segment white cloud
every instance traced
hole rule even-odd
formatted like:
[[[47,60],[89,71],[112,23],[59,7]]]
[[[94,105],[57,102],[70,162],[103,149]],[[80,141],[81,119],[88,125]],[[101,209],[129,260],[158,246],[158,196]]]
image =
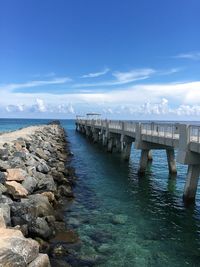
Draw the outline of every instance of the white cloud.
[[[115,78],[115,80],[106,81],[95,83],[86,83],[76,84],[72,87],[76,88],[95,87],[101,87],[108,86],[121,85],[129,83],[140,80],[143,80],[148,78],[157,71],[154,71],[156,70],[146,68],[148,69],[138,69],[132,70],[128,72],[121,72],[117,71],[112,73],[112,74]]]
[[[95,78],[106,74],[111,70],[109,68],[105,68],[104,70],[99,72],[86,74],[81,76],[81,78]]]
[[[148,69],[149,68],[145,69],[138,69],[132,70],[128,72],[118,72],[120,71],[113,72],[113,75],[117,80],[120,84],[128,83],[134,81],[144,79],[146,79],[150,77],[150,75],[154,74],[156,71],[152,69]]]
[[[71,79],[67,77],[61,77],[59,78],[55,78],[51,80],[35,80],[23,83],[13,83],[2,85],[0,85],[0,91],[2,90],[6,91],[10,91],[18,89],[27,88],[36,87],[40,86],[60,84],[64,84],[71,81]]]
[[[179,55],[175,56],[176,58],[187,59],[196,60],[200,60],[200,52],[196,51],[198,52],[192,52],[177,54]]]
[[[46,112],[46,110],[47,110],[45,105],[44,100],[40,99],[36,99],[36,110],[40,112]]]

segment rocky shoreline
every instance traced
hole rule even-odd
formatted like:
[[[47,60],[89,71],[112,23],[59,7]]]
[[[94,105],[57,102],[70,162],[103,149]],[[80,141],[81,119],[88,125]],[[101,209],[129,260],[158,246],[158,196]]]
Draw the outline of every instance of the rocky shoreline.
[[[69,266],[63,258],[66,254],[64,243],[74,243],[78,241],[78,237],[75,232],[66,228],[63,209],[73,198],[73,187],[76,179],[74,169],[69,166],[70,158],[71,154],[67,145],[65,130],[55,121],[48,125],[30,127],[14,132],[0,135],[0,237],[0,267],[7,266],[12,267],[21,266],[37,267],[60,266]]]

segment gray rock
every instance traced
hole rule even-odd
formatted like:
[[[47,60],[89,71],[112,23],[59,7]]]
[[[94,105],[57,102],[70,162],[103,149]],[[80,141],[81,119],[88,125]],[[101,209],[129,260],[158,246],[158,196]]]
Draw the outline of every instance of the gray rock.
[[[0,171],[4,172],[11,167],[6,161],[0,160]]]
[[[30,222],[28,226],[28,230],[32,237],[33,236],[40,237],[44,239],[47,239],[53,236],[52,230],[49,226],[45,218],[43,217],[38,217]]]
[[[27,177],[26,178],[22,183],[22,185],[29,193],[29,194],[33,193],[37,188],[38,180],[37,182],[36,178],[29,176]]]
[[[0,193],[3,194],[7,192],[7,188],[2,184],[0,182]]]
[[[9,168],[16,168],[16,167],[24,169],[25,167],[24,161],[19,157],[13,157],[10,161],[9,159],[9,163],[11,167]]]
[[[9,153],[8,149],[0,149],[0,159],[4,161],[7,160],[8,160]]]
[[[46,254],[39,254],[37,258],[28,265],[28,267],[51,267],[48,255]]]
[[[50,170],[50,169],[46,163],[45,161],[40,161],[40,162],[36,167],[37,171],[42,173],[47,174]]]
[[[18,157],[23,160],[27,160],[26,159],[27,156],[25,152],[21,151],[16,151],[18,152],[14,152],[13,156],[16,157]]]
[[[4,184],[6,180],[6,176],[5,173],[0,171],[0,183]]]
[[[119,214],[118,215],[114,215],[112,216],[112,220],[111,220],[113,224],[125,224],[128,219],[128,216],[127,215]]]
[[[6,266],[13,267],[25,267],[31,262],[37,258],[39,253],[39,246],[38,242],[37,242],[32,239],[28,239],[23,237],[21,231],[13,229],[8,229],[0,228],[0,237],[1,235],[0,244],[0,266],[2,267]]]
[[[0,228],[6,228],[6,226],[4,216],[3,210],[0,208]]]
[[[4,203],[0,203],[0,209],[3,211],[3,215],[6,225],[9,226],[11,225],[10,208],[10,206],[8,204]]]
[[[54,192],[56,191],[56,186],[52,176],[48,175],[46,175],[45,178],[44,178],[39,181],[37,186],[38,190],[42,190]]]
[[[36,156],[37,156],[42,159],[47,160],[48,160],[49,157],[45,154],[43,149],[39,148],[37,148],[35,152]]]

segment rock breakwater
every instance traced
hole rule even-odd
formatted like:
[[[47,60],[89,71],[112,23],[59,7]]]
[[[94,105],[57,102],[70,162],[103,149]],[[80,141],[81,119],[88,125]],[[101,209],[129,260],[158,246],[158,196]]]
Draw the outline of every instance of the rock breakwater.
[[[62,209],[64,203],[68,203],[73,197],[73,193],[72,188],[75,182],[74,170],[67,164],[70,156],[67,146],[64,129],[58,123],[54,122],[48,125],[29,127],[13,132],[0,135],[0,237],[0,267],[6,266],[13,267],[19,266],[40,267],[51,266],[47,254],[55,254],[56,248],[52,247],[50,241],[61,231],[65,231],[65,226]]]

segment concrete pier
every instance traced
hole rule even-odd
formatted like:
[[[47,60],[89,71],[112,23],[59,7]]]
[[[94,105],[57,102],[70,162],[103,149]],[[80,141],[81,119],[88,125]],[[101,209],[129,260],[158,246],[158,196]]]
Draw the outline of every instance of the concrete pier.
[[[198,180],[200,173],[200,126],[174,123],[161,123],[151,122],[147,123],[130,121],[121,121],[94,119],[76,119],[76,129],[90,138],[95,142],[101,142],[103,146],[107,147],[107,152],[121,152],[122,158],[125,160],[129,160],[131,152],[132,142],[135,148],[141,150],[141,155],[138,169],[138,173],[144,173],[146,170],[148,162],[152,160],[152,150],[163,149],[161,150],[166,150],[167,159],[170,176],[177,173],[176,165],[176,161],[182,164],[188,165],[188,170],[183,197],[184,201],[188,202],[195,199],[198,184]],[[175,150],[177,150],[177,157],[175,157]]]

